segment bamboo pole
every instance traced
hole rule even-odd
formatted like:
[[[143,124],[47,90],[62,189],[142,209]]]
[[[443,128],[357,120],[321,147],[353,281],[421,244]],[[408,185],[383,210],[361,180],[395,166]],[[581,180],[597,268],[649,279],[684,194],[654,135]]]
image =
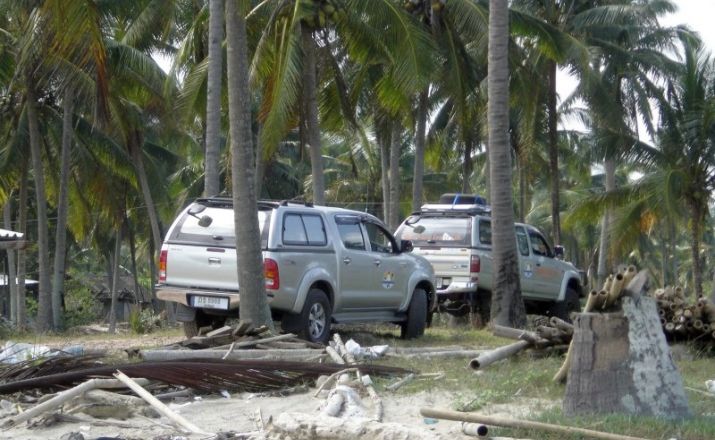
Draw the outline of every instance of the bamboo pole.
[[[577,434],[597,439],[612,440],[647,440],[642,438],[602,432],[588,429],[550,424],[546,423],[515,419],[480,415],[475,413],[464,413],[453,411],[430,408],[421,408],[419,413],[423,416],[439,419],[485,424],[486,425],[510,428],[537,430],[562,434],[572,435]]]
[[[136,382],[118,370],[114,375],[115,378],[122,382],[161,414],[168,418],[178,427],[191,433],[206,435],[214,435],[202,430],[192,423],[190,422],[180,415],[173,411],[155,397]]]
[[[469,364],[470,368],[477,370],[478,369],[483,368],[495,362],[506,358],[530,346],[532,344],[527,341],[519,341],[512,344],[495,349],[481,354],[477,357],[471,360]]]
[[[254,359],[291,360],[300,360],[319,355],[324,353],[324,350],[310,349],[273,349],[269,350],[255,349],[245,349],[241,350],[233,350],[226,359],[231,360]],[[149,361],[179,360],[184,359],[222,359],[226,354],[226,350],[217,350],[141,350],[140,355],[144,360]]]
[[[620,296],[625,284],[625,279],[623,274],[617,273],[613,279],[610,287],[607,291],[607,295],[602,308],[607,308],[614,304]]]

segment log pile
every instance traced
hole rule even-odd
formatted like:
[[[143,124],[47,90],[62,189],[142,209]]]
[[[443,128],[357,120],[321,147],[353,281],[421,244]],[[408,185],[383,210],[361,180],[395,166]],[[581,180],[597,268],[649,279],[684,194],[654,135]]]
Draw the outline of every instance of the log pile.
[[[267,326],[254,327],[251,322],[243,320],[232,326],[226,326],[210,331],[205,334],[192,337],[166,348],[215,349],[228,349],[233,345],[234,349],[242,348],[263,349],[322,349],[323,345],[314,343],[298,338],[293,334],[273,335]]]
[[[671,340],[696,340],[715,345],[715,306],[704,297],[699,298],[693,303],[687,302],[684,288],[668,286],[655,291],[653,295],[657,303],[658,312],[664,333]]]

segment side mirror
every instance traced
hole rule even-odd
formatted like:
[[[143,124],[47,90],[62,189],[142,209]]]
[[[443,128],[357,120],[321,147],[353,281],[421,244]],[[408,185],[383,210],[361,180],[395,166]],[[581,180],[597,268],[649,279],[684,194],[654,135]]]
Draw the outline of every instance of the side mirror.
[[[400,246],[401,250],[401,252],[405,253],[409,253],[413,251],[413,243],[409,240],[401,240]]]
[[[564,247],[560,245],[556,245],[554,248],[554,250],[555,258],[563,260],[565,256],[565,249]]]

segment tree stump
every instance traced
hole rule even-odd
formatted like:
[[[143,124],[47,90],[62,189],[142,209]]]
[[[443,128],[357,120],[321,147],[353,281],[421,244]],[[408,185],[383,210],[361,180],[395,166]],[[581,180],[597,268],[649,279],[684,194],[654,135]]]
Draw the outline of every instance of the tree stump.
[[[621,413],[677,419],[689,417],[690,413],[681,377],[672,359],[670,349],[663,334],[654,299],[639,295],[645,283],[641,282],[637,292],[630,290],[622,300],[622,312],[610,313],[584,313],[577,315],[574,326],[572,363],[569,370],[563,409],[566,416],[588,413]]]

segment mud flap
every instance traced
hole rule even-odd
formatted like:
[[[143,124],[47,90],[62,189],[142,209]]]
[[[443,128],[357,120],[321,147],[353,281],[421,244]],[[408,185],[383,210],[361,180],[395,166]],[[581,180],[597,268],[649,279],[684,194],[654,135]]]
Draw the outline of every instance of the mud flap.
[[[196,313],[196,309],[189,307],[179,303],[176,303],[176,320],[180,322],[189,322],[195,320]]]

